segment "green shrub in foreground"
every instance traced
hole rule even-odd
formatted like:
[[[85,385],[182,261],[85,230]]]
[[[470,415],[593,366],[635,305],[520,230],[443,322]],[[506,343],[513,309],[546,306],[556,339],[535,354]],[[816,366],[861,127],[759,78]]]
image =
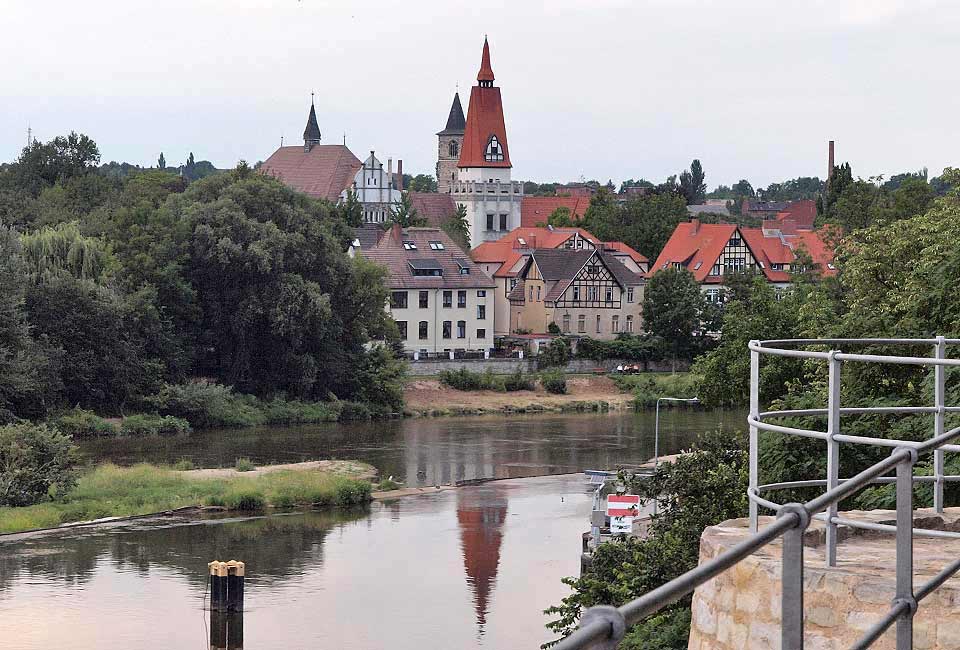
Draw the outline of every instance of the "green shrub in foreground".
[[[87,410],[77,408],[63,413],[52,419],[50,423],[63,434],[76,438],[117,436],[118,428],[112,423]]]
[[[123,419],[120,428],[120,434],[128,436],[177,435],[190,432],[191,428],[189,422],[181,418],[170,416],[162,416],[146,414],[128,416]]]
[[[252,471],[256,469],[254,463],[248,458],[244,457],[236,458],[235,467],[236,471],[241,472],[247,472]]]
[[[62,495],[72,488],[75,482],[74,466],[75,458],[75,448],[69,437],[47,426],[22,423],[0,427],[0,506],[28,506],[48,499],[52,492]]]
[[[556,370],[541,373],[540,377],[540,381],[546,391],[555,394],[566,394],[566,375],[561,371]]]

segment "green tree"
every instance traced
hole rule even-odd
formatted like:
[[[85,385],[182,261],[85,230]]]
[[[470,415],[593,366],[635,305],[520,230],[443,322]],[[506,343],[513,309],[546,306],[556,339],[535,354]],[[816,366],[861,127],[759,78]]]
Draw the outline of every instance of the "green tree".
[[[700,161],[694,158],[689,171],[682,172],[679,179],[679,193],[685,198],[687,205],[699,205],[705,202],[706,191],[705,176]]]
[[[538,368],[542,368],[565,367],[571,358],[571,349],[568,341],[564,337],[560,336],[552,339],[548,345],[541,349],[537,357],[537,362]]]
[[[26,506],[50,499],[51,491],[62,496],[75,484],[75,449],[69,438],[46,426],[20,423],[0,427],[0,506]]]
[[[392,223],[397,224],[404,228],[411,227],[417,227],[427,225],[426,219],[420,217],[417,210],[412,204],[409,193],[403,193],[400,200],[393,205],[390,210],[390,219]]]
[[[569,208],[562,206],[557,208],[549,215],[547,224],[556,227],[570,227],[574,225],[573,221],[571,217],[571,212]]]
[[[466,208],[464,204],[458,204],[455,213],[446,219],[441,225],[444,232],[465,252],[469,252],[470,248],[470,237],[469,226]]]
[[[622,241],[654,261],[680,221],[687,218],[686,204],[683,198],[674,193],[657,193],[633,198],[622,205],[618,204],[611,193],[603,188],[592,198],[590,205],[578,225],[586,229],[604,241]]]
[[[692,273],[686,269],[672,268],[656,272],[648,282],[643,304],[644,326],[647,332],[662,339],[671,350],[675,370],[677,360],[690,352],[694,346],[694,338],[701,328],[700,319],[705,303],[700,287]]]
[[[341,213],[346,223],[352,227],[360,227],[363,223],[363,208],[357,197],[356,191],[350,188],[347,193],[347,197],[341,208]]]
[[[158,169],[163,170],[167,169],[166,168],[166,161],[163,152],[161,152],[158,161]]]
[[[432,175],[420,174],[413,176],[404,174],[404,188],[410,191],[417,192],[436,193],[438,188],[436,179]]]

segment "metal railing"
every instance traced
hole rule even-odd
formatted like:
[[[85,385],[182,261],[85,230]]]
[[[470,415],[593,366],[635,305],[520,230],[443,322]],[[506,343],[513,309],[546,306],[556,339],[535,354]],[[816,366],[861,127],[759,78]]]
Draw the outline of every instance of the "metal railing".
[[[960,481],[960,476],[944,475],[944,452],[960,452],[960,446],[949,443],[960,436],[960,427],[945,431],[945,414],[960,412],[960,407],[945,405],[945,368],[960,366],[960,359],[947,359],[947,346],[960,344],[960,339],[933,338],[929,339],[807,339],[750,341],[749,496],[750,537],[707,562],[621,607],[597,606],[583,611],[579,628],[554,646],[555,650],[614,650],[628,627],[687,595],[706,582],[778,538],[783,538],[781,561],[781,646],[783,650],[803,649],[803,615],[804,533],[813,518],[825,522],[825,557],[828,568],[837,565],[838,526],[896,533],[895,595],[889,610],[851,648],[868,648],[890,627],[896,623],[896,649],[913,649],[913,618],[920,602],[960,570],[960,559],[949,564],[925,584],[915,588],[913,577],[913,536],[960,538],[960,533],[942,530],[913,529],[913,482],[932,482],[936,512],[943,512],[943,489],[946,481]],[[930,366],[934,369],[933,406],[899,407],[840,407],[841,370],[845,362]],[[828,365],[828,406],[821,409],[761,411],[759,396],[760,361],[762,355],[825,361]],[[815,438],[826,441],[827,478],[759,485],[758,432],[764,431]],[[844,435],[841,430],[842,416],[866,414],[933,415],[933,437],[923,442]],[[881,524],[839,516],[838,504],[865,486],[882,483],[896,483],[896,526]],[[839,477],[840,443],[863,444],[894,448],[890,456],[847,480]],[[845,347],[864,345],[903,346],[933,346],[931,357],[897,356],[794,349],[809,346]],[[805,503],[779,504],[760,496],[766,491],[823,486],[826,492]],[[770,419],[801,416],[826,417],[825,432],[772,424]],[[920,455],[933,452],[933,476],[913,476],[913,469]],[[777,512],[774,522],[760,529],[758,517],[760,506]],[[883,476],[895,468],[896,476]]]

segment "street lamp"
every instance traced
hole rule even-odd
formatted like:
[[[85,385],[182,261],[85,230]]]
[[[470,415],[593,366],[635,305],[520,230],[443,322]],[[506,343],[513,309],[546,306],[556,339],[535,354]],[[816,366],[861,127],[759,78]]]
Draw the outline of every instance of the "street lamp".
[[[698,397],[689,398],[661,397],[657,399],[656,404],[655,429],[655,445],[654,472],[657,468],[659,459],[659,410],[661,401],[683,402],[695,404],[699,403]],[[655,515],[657,512],[657,501],[654,497],[653,510]]]

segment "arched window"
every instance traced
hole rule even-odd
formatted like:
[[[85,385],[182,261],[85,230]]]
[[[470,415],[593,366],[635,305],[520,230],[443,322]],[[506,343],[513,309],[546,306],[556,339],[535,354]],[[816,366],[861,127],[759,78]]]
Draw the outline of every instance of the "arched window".
[[[449,155],[452,157],[457,157],[459,153],[459,147],[457,141],[454,140],[449,143]]]
[[[497,135],[491,135],[486,148],[485,155],[485,160],[489,162],[498,162],[504,160],[503,150],[496,136]]]

